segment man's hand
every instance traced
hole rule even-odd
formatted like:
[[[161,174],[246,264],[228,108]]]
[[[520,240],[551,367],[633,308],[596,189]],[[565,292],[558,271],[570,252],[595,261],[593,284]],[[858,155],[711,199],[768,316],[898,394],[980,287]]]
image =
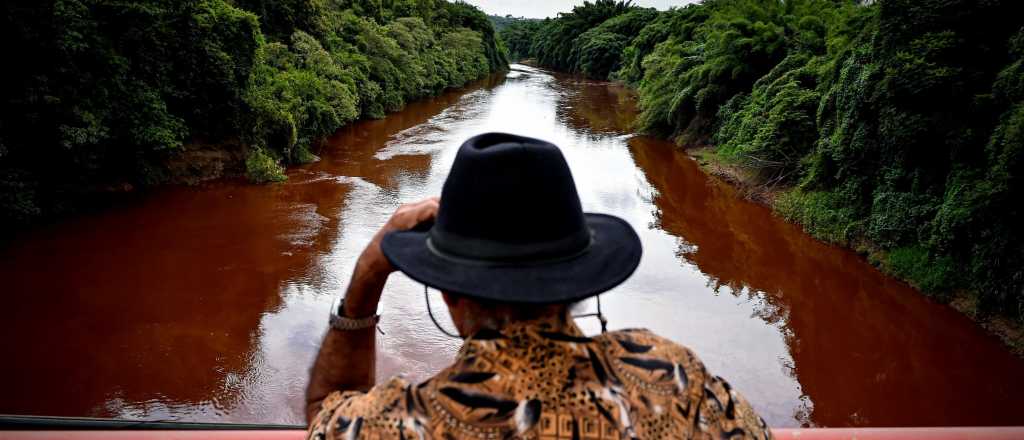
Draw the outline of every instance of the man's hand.
[[[382,286],[388,275],[396,270],[386,258],[382,252],[380,244],[384,236],[389,232],[410,229],[423,222],[433,220],[436,216],[439,205],[439,198],[432,197],[416,202],[402,205],[396,210],[385,224],[376,234],[360,256],[353,273],[353,280],[357,279],[378,280]],[[359,318],[369,316],[375,313],[380,297],[381,291],[372,289],[359,289],[353,290],[350,286],[345,298],[345,313],[346,317]]]
[[[375,381],[375,328],[345,331],[328,330],[322,343],[312,369],[306,395],[306,409],[307,421],[312,420],[320,410],[323,399],[334,391],[356,390],[365,391],[370,389]],[[419,223],[434,219],[438,211],[439,199],[435,197],[401,206],[375,235],[358,259],[346,292],[344,315],[351,318],[360,318],[374,314],[387,278],[395,269],[384,256],[380,246],[382,239],[388,232],[411,229]]]

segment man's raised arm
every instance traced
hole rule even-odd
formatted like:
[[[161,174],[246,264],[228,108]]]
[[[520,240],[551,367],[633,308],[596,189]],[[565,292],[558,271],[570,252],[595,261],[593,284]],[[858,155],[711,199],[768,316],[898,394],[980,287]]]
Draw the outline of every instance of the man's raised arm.
[[[372,326],[351,330],[338,330],[333,326],[329,327],[312,368],[306,395],[306,420],[310,423],[320,410],[323,401],[332,391],[367,391],[375,384],[375,339],[376,327]],[[378,303],[388,276],[395,270],[382,253],[379,243],[385,234],[392,231],[410,229],[422,222],[432,220],[436,215],[439,203],[438,198],[434,197],[400,207],[376,234],[357,260],[339,315],[344,318],[355,319],[369,318],[375,315]]]

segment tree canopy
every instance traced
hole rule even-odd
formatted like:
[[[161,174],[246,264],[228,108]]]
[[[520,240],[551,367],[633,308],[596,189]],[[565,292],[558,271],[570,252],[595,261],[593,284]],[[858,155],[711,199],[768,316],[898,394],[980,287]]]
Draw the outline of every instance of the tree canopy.
[[[193,144],[242,146],[245,173],[255,182],[282,179],[281,164],[310,161],[316,140],[361,117],[381,117],[414,99],[438,93],[507,67],[507,54],[485,13],[465,3],[436,0],[159,0],[124,1],[77,0],[15,1],[5,3],[0,25],[11,56],[0,119],[0,224],[22,224],[72,208],[79,196],[111,184],[152,184],[169,180],[165,163]]]

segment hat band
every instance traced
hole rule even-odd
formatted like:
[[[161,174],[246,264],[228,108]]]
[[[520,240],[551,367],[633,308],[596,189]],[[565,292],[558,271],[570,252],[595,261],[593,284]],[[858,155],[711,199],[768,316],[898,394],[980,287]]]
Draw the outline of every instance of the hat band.
[[[442,231],[435,226],[430,231],[426,240],[428,249],[434,254],[448,259],[477,261],[484,264],[491,263],[546,263],[575,257],[587,251],[593,242],[593,232],[585,227],[569,236],[551,241],[520,244],[505,243],[490,240],[467,237]]]

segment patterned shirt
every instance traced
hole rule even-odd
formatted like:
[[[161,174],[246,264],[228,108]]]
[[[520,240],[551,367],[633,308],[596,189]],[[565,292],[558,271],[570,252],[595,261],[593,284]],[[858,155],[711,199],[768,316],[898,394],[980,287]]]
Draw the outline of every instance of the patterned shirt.
[[[754,412],[746,400],[719,377],[710,375],[693,352],[646,330],[621,330],[586,338],[574,323],[550,319],[511,325],[500,332],[483,330],[466,340],[452,365],[427,381],[414,385],[398,377],[374,387],[367,393],[348,391],[329,394],[310,426],[309,438],[315,440],[338,439],[586,439],[737,438],[768,439],[772,436],[763,419]]]

